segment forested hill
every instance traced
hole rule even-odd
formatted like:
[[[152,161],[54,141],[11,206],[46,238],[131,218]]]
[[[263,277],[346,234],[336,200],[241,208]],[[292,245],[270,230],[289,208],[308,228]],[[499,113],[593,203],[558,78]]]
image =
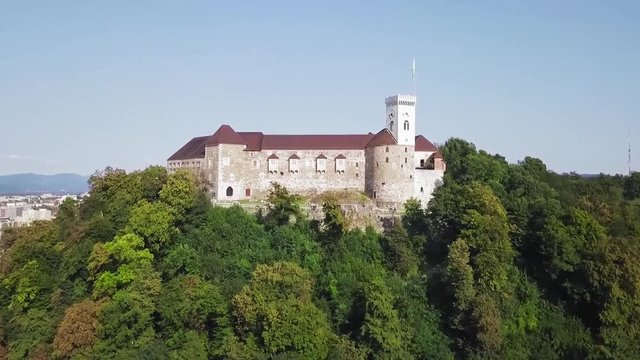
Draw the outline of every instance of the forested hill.
[[[640,175],[588,178],[549,173],[542,161],[528,157],[518,164],[508,164],[502,157],[490,155],[461,140],[452,138],[441,149],[449,168],[426,212],[415,202],[407,203],[404,217],[387,234],[350,229],[335,199],[327,198],[323,205],[325,220],[313,223],[300,212],[299,199],[275,184],[266,207],[259,215],[248,214],[239,207],[213,208],[187,172],[168,174],[160,166],[129,174],[111,168],[90,178],[91,195],[79,204],[67,198],[54,221],[6,231],[0,243],[0,358],[19,359],[574,359],[639,359],[640,349]]]

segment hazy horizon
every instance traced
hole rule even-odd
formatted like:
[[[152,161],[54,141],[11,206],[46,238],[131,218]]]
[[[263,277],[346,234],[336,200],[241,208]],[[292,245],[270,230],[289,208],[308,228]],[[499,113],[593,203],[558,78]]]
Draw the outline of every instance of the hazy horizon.
[[[587,174],[627,172],[627,132],[630,127],[632,143],[640,150],[640,21],[640,3],[631,1],[605,2],[598,1],[476,2],[462,1],[326,2],[310,4],[282,1],[272,3],[183,1],[155,1],[91,3],[80,1],[0,4],[0,113],[3,136],[0,140],[0,175],[23,173],[51,174],[69,173],[88,175],[109,165],[130,170],[161,164],[192,137],[211,134],[224,122],[238,131],[260,131],[267,133],[374,133],[384,127],[384,96],[409,92],[411,59],[416,57],[417,107],[417,131],[438,144],[456,136],[475,143],[478,148],[505,156],[511,163],[530,155],[542,159],[552,171]],[[639,155],[633,159],[633,169],[640,169]]]

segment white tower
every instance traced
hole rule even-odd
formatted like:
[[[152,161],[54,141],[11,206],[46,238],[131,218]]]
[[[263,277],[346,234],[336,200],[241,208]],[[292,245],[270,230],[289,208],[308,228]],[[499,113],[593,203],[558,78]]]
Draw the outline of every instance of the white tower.
[[[394,136],[399,145],[415,145],[415,117],[416,97],[412,95],[402,95],[398,95],[390,96],[385,99],[386,109],[386,126]]]

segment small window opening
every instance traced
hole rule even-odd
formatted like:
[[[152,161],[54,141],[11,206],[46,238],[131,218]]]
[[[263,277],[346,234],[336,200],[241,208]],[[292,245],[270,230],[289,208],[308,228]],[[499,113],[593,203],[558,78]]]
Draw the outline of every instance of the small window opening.
[[[387,164],[388,162],[389,164],[389,159],[387,156],[385,160]]]
[[[226,196],[229,197],[233,196],[233,188],[229,186],[228,188],[227,186],[226,192]]]
[[[389,150],[389,148],[388,145],[385,149],[385,153],[386,151],[388,154]]]

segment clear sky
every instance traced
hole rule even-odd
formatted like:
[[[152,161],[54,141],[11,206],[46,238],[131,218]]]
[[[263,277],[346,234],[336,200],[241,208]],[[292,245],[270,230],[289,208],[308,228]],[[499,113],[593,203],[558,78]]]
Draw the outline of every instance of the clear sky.
[[[70,1],[0,1],[0,174],[27,172],[48,173],[73,172],[87,175],[108,165],[131,170],[162,163],[190,138],[211,133],[225,122],[239,131],[262,131],[266,133],[372,133],[384,127],[384,96],[409,91],[411,58],[416,57],[417,131],[438,144],[455,135],[474,142],[478,147],[516,161],[528,155],[541,158],[553,171],[626,173],[627,127],[637,151],[632,166],[640,170],[640,1],[567,0],[333,1]]]

